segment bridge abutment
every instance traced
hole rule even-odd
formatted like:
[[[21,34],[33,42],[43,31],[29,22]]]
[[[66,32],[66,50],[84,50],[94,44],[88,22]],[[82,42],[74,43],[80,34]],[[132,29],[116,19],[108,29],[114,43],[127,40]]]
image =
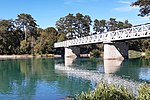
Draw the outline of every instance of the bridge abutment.
[[[66,59],[66,57],[77,58],[75,57],[80,57],[80,48],[78,47],[65,47],[65,55],[64,55]]]
[[[126,42],[106,42],[108,43],[104,43],[104,59],[109,60],[113,60],[117,59],[121,60],[129,58],[128,57],[128,43]]]

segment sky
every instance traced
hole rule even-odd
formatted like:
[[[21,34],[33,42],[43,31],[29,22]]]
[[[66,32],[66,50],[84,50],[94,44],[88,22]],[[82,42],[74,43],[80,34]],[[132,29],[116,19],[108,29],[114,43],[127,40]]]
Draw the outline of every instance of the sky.
[[[148,23],[150,22],[150,18],[146,17],[141,17],[136,15],[139,13],[139,8],[137,7],[131,7],[130,4],[137,0],[0,0],[0,5],[1,3],[0,10],[0,19],[16,19],[18,14],[24,13],[31,14],[32,16],[36,21],[39,26],[39,27],[44,28],[51,27],[55,27],[56,21],[58,21],[60,18],[65,16],[69,14],[70,13],[75,15],[77,13],[81,13],[84,15],[89,15],[93,21],[96,19],[100,19],[98,20],[104,19],[109,20],[109,18],[116,18],[116,20],[121,21],[127,20],[134,25],[145,24],[143,23]]]

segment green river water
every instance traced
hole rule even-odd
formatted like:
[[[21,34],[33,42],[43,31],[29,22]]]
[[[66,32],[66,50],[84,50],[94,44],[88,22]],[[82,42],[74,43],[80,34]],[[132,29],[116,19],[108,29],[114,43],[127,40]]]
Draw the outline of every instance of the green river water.
[[[64,98],[68,96],[73,96],[78,94],[82,92],[82,91],[86,91],[94,89],[98,83],[94,80],[98,80],[100,74],[102,78],[103,76],[104,75],[113,75],[122,79],[123,80],[131,80],[134,82],[146,82],[150,83],[150,59],[134,59],[124,60],[123,62],[119,61],[103,61],[102,59],[98,58],[82,58],[74,60],[69,59],[65,60],[63,59],[41,58],[35,58],[31,59],[24,59],[4,60],[0,60],[0,100],[59,100]]]

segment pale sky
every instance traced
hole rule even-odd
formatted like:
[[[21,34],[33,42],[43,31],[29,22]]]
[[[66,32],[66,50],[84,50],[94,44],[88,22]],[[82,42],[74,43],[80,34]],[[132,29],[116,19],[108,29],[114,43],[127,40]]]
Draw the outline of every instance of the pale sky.
[[[24,13],[31,14],[34,19],[36,20],[38,25],[43,28],[52,27],[50,26],[55,27],[55,24],[58,19],[59,21],[59,18],[63,17],[70,13],[74,14],[78,13],[82,13],[84,15],[89,15],[94,22],[94,19],[100,19],[98,20],[104,19],[109,20],[110,17],[115,18],[120,21],[129,20],[129,22],[133,24],[134,25],[142,24],[150,22],[150,19],[147,17],[141,17],[136,15],[139,13],[139,8],[130,6],[131,2],[137,1],[135,0],[0,0],[0,5],[1,3],[0,10],[0,19],[16,19],[18,14]]]

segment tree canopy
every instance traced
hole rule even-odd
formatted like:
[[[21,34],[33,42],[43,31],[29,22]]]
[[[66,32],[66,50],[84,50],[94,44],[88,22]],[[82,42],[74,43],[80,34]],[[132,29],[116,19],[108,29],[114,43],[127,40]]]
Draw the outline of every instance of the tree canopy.
[[[69,39],[77,38],[85,36],[88,36],[90,31],[90,26],[92,21],[90,17],[91,16],[85,15],[80,14],[82,13],[78,13],[74,16],[73,14],[69,14],[66,16],[59,19],[56,23],[56,28],[57,28],[59,33],[64,34],[65,34],[66,38]]]
[[[144,17],[145,16],[149,16],[150,14],[150,0],[138,0],[134,2],[133,1],[132,6],[139,6],[140,8],[140,14],[137,15]]]
[[[116,20],[116,18],[110,18],[109,20],[103,19],[95,19],[92,24],[92,21],[89,15],[84,15],[80,13],[75,14],[69,14],[66,16],[59,19],[56,23],[56,28],[52,27],[48,27],[45,29],[39,28],[39,27],[35,19],[29,14],[22,13],[22,14],[17,15],[17,17],[15,20],[11,19],[6,19],[0,20],[0,54],[46,54],[59,52],[53,47],[55,42],[63,41],[67,39],[73,39],[82,37],[94,34],[99,34],[104,32],[113,31],[119,29],[128,28],[132,26],[132,25],[128,20],[122,21],[124,22]],[[149,44],[150,44],[149,39],[145,39],[141,40],[129,41],[130,46],[130,50],[131,49],[142,51],[150,51]],[[88,45],[80,46],[81,48],[82,53],[90,53],[88,52],[94,49],[103,50],[103,45],[96,45],[92,44],[94,45]],[[91,32],[90,28],[92,28],[93,26],[93,32]]]
[[[120,21],[117,21],[116,18],[110,18],[108,21],[103,19],[101,20],[95,19],[94,22],[93,30],[94,30],[96,34],[102,33],[105,32],[119,30],[117,29],[129,28],[133,25],[127,21],[129,20],[125,20],[124,22]]]

